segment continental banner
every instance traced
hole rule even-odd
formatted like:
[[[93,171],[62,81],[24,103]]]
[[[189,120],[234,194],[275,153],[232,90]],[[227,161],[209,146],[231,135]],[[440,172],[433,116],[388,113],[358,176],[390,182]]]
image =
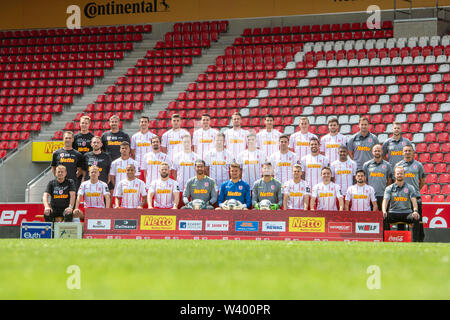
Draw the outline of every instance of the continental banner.
[[[32,145],[32,161],[35,162],[51,162],[52,160],[52,156],[53,152],[63,147],[65,142],[61,141],[47,141],[45,142],[33,142]]]
[[[369,6],[376,5],[382,10],[393,10],[394,0],[321,0],[309,1],[287,0],[146,0],[14,0],[14,1],[0,1],[0,29],[57,28],[66,27],[68,19],[72,19],[74,14],[79,18],[81,26],[154,23],[163,22],[196,21],[264,17],[279,17],[286,16],[354,12],[366,12]],[[414,0],[412,4],[414,8],[435,7],[435,1],[423,0]],[[397,1],[397,8],[409,8],[409,3],[405,1]],[[438,2],[440,6],[450,6],[450,0],[442,0]]]
[[[132,239],[195,239],[204,240],[209,239],[232,240],[281,240],[294,241],[299,240],[322,241],[369,241],[376,242],[383,241],[382,212],[355,212],[305,211],[297,210],[281,211],[257,211],[253,210],[239,211],[191,210],[135,209],[86,209],[83,238]]]

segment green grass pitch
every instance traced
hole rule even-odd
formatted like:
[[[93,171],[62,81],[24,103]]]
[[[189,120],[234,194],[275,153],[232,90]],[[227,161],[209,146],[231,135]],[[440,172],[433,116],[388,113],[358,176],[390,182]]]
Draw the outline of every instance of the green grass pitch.
[[[448,244],[416,243],[376,243],[248,241],[190,240],[29,240],[0,240],[0,299],[167,299],[171,300],[188,299],[353,299],[450,299],[450,248]],[[77,266],[79,272],[71,273],[70,266]],[[80,284],[80,289],[73,288],[73,284]],[[375,274],[369,266],[376,266]]]

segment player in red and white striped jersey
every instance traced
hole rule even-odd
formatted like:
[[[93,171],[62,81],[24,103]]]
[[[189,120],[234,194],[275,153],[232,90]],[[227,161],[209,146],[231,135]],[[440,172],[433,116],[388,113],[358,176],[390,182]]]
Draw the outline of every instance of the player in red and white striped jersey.
[[[126,169],[129,164],[133,164],[136,169],[138,177],[140,174],[139,165],[135,160],[130,157],[130,145],[127,141],[123,141],[120,146],[121,157],[120,157],[112,162],[110,171],[109,176],[110,176],[110,180],[113,186],[122,180],[126,178]]]
[[[159,168],[160,174],[159,172],[160,178],[151,182],[148,192],[148,208],[151,209],[155,208],[168,209],[177,209],[178,207],[180,196],[180,192],[178,184],[175,180],[169,178],[170,169],[170,165],[166,162],[162,162]]]
[[[161,163],[166,162],[169,164],[170,168],[172,167],[172,163],[169,158],[167,154],[163,153],[161,150],[161,137],[156,136],[151,139],[152,147],[152,151],[148,152],[144,157],[143,167],[141,167],[141,171],[143,171],[146,179],[145,180],[148,189],[151,183],[151,182],[160,179],[160,167]]]
[[[129,164],[126,168],[126,173],[127,177],[119,182],[116,186],[114,191],[115,201],[114,208],[124,208],[141,209],[146,204],[147,200],[147,191],[144,182],[136,177],[136,169],[134,164]]]
[[[316,185],[312,189],[312,197],[310,203],[310,210],[315,210],[316,200],[317,202],[317,210],[324,210],[337,211],[338,209],[336,203],[338,200],[339,204],[339,211],[344,211],[344,200],[339,186],[331,181],[331,169],[328,167],[324,167],[322,170],[322,182]]]
[[[167,154],[172,162],[176,153],[183,151],[182,141],[182,137],[186,135],[191,135],[187,130],[181,128],[181,117],[177,114],[173,114],[171,118],[172,129],[169,130],[163,134],[161,144],[162,152]]]
[[[205,156],[207,152],[213,149],[215,145],[215,140],[218,130],[214,129],[210,127],[210,114],[203,114],[201,117],[201,122],[202,128],[199,129],[195,131],[194,130],[192,143],[194,148],[194,152],[199,155],[201,159],[205,160]]]
[[[144,157],[148,152],[151,152],[152,148],[151,143],[151,139],[157,135],[149,131],[149,118],[145,116],[142,116],[139,121],[140,131],[134,134],[131,138],[131,156],[137,161],[139,168],[142,168],[145,160]]]
[[[343,195],[345,195],[349,187],[354,184],[354,178],[356,174],[357,169],[357,165],[355,161],[354,161],[348,157],[348,152],[347,147],[343,145],[339,149],[339,159],[333,162],[330,167],[332,171],[332,178],[334,178],[334,182],[340,186],[342,191]]]
[[[279,142],[280,150],[273,153],[271,155],[268,159],[274,169],[276,179],[282,183],[282,186],[286,182],[292,179],[292,172],[294,165],[299,163],[299,162],[296,156],[293,152],[289,151],[289,136],[285,135],[281,135],[279,138]]]
[[[319,140],[316,138],[311,138],[310,145],[311,153],[303,157],[300,162],[302,169],[305,174],[305,180],[309,186],[311,188],[318,183],[322,182],[322,176],[321,172],[324,167],[329,167],[329,159],[319,153]]]
[[[289,149],[297,155],[298,159],[302,159],[306,155],[311,153],[310,146],[310,142],[312,138],[318,139],[317,136],[309,132],[309,126],[310,126],[308,118],[302,117],[299,124],[300,130],[290,136]]]
[[[240,153],[236,158],[236,162],[241,165],[242,171],[242,180],[249,184],[252,188],[255,181],[256,181],[262,177],[262,165],[266,160],[263,155],[261,151],[256,148],[256,135],[252,133],[247,136],[248,149]]]
[[[206,169],[207,175],[211,178],[216,181],[216,185],[219,189],[222,184],[230,179],[229,170],[230,166],[235,160],[232,154],[228,151],[224,149],[225,138],[224,134],[219,132],[216,136],[215,141],[215,148],[206,153],[205,157]]]
[[[232,116],[232,122],[233,128],[228,129],[224,131],[225,137],[225,144],[226,148],[233,156],[236,159],[238,155],[246,149],[246,138],[249,134],[249,131],[242,129],[241,126],[242,117],[239,112],[235,112]]]
[[[301,165],[295,164],[293,167],[293,179],[286,181],[283,185],[283,210],[290,209],[308,210],[310,199],[311,194],[311,190],[305,181],[301,179],[302,175]]]
[[[177,181],[181,192],[183,192],[186,184],[189,179],[196,175],[195,168],[195,161],[201,158],[197,154],[191,151],[191,135],[185,135],[182,139],[183,151],[178,153],[174,156],[173,165],[173,176]]]
[[[345,210],[348,211],[351,203],[351,211],[371,211],[371,202],[373,206],[373,211],[378,211],[377,200],[375,195],[375,191],[373,187],[366,184],[365,170],[359,169],[356,174],[356,179],[357,183],[349,187],[346,193],[345,200]]]
[[[79,208],[80,203],[83,199],[84,204],[84,208],[110,208],[111,199],[109,189],[106,183],[99,180],[100,171],[97,166],[94,165],[89,168],[89,172],[90,180],[84,181],[81,185],[79,189],[74,211],[74,215],[78,216],[82,216],[81,210]]]
[[[339,159],[339,146],[346,146],[347,142],[347,137],[343,135],[339,132],[339,121],[335,118],[331,118],[328,122],[329,133],[321,138],[320,141],[321,146],[320,150],[321,154],[325,155],[329,160],[330,164]]]
[[[271,115],[266,115],[264,120],[265,124],[265,129],[264,129],[257,133],[257,146],[265,157],[267,159],[274,153],[279,151],[279,139],[282,134],[277,130],[273,128],[274,121],[274,117]]]

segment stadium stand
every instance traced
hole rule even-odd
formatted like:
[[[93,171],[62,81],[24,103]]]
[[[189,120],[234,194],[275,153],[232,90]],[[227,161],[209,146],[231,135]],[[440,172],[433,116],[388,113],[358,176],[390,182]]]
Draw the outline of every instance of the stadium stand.
[[[93,87],[95,81],[103,77],[106,70],[114,68],[115,62],[123,59],[126,52],[133,50],[133,43],[141,41],[143,33],[151,32],[151,25],[141,25],[135,26],[92,27],[79,29],[52,29],[8,31],[0,32],[1,45],[0,50],[0,132],[0,158],[6,157],[8,151],[12,151],[18,147],[20,142],[28,140],[34,134],[40,132],[42,124],[51,123],[53,114],[63,112],[64,107],[73,104],[75,98],[83,95],[85,87]]]
[[[263,116],[269,113],[275,117],[275,128],[287,134],[297,131],[300,116],[307,116],[311,124],[311,131],[321,136],[327,133],[327,119],[337,117],[341,125],[341,133],[348,135],[356,132],[359,118],[363,114],[370,118],[372,132],[378,135],[381,142],[388,138],[393,120],[403,122],[403,134],[416,145],[417,159],[423,163],[428,176],[423,192],[427,201],[446,201],[450,196],[448,182],[450,141],[448,136],[450,115],[450,35],[394,39],[392,22],[384,21],[380,30],[369,30],[365,23],[353,23],[246,28],[204,72],[161,111],[150,123],[151,130],[160,136],[167,130],[169,117],[176,112],[184,118],[182,125],[192,133],[197,119],[206,112],[212,117],[211,126],[223,129],[227,128],[232,113],[239,110],[243,116],[243,128],[256,131],[261,129]],[[51,30],[1,32],[0,145],[0,158],[17,147],[20,141],[30,139],[32,133],[40,130],[41,124],[50,122],[54,113],[63,112],[63,106],[72,104],[74,97],[83,95],[83,89],[104,75],[104,70],[114,68],[114,61],[122,59],[124,52],[133,50],[133,42],[140,41],[143,33],[151,31],[151,26],[131,26],[84,28],[79,31]],[[165,85],[172,84],[183,72],[183,68],[192,65],[194,57],[198,57],[228,29],[228,21],[178,23],[143,57],[81,113],[54,134],[53,139],[61,140],[63,130],[78,130],[78,120],[84,114],[93,118],[92,129],[97,136],[109,129],[107,120],[113,113],[125,120],[132,121],[136,112],[142,112],[154,99],[155,95],[164,92]]]

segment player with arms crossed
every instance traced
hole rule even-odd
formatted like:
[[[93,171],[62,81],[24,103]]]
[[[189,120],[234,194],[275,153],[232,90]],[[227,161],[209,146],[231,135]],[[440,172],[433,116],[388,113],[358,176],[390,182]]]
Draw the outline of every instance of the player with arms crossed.
[[[322,182],[314,186],[312,190],[312,195],[310,203],[310,210],[315,210],[316,200],[318,203],[317,210],[322,210],[337,211],[338,209],[336,205],[337,200],[339,203],[339,211],[344,211],[344,200],[339,186],[331,181],[331,169],[328,167],[324,167],[321,172],[322,176]]]
[[[134,164],[128,164],[126,168],[126,179],[121,180],[117,185],[114,191],[115,201],[114,208],[121,208],[142,209],[145,205],[147,201],[147,191],[144,182],[136,177],[136,168]]]
[[[295,164],[293,168],[293,179],[286,182],[283,186],[283,210],[289,209],[308,210],[309,204],[310,202],[311,190],[307,183],[302,179],[302,172],[301,165]]]
[[[163,162],[159,165],[160,177],[161,178],[151,181],[150,186],[148,192],[148,209],[177,209],[179,204],[180,194],[178,183],[174,180],[169,178],[170,170],[170,166],[168,162]]]
[[[371,211],[371,202],[372,204],[373,211],[378,211],[377,200],[376,202],[375,192],[374,188],[366,184],[365,170],[360,169],[356,173],[356,181],[357,183],[349,187],[347,190],[345,198],[345,210],[349,212],[350,205],[351,203],[351,211]]]

